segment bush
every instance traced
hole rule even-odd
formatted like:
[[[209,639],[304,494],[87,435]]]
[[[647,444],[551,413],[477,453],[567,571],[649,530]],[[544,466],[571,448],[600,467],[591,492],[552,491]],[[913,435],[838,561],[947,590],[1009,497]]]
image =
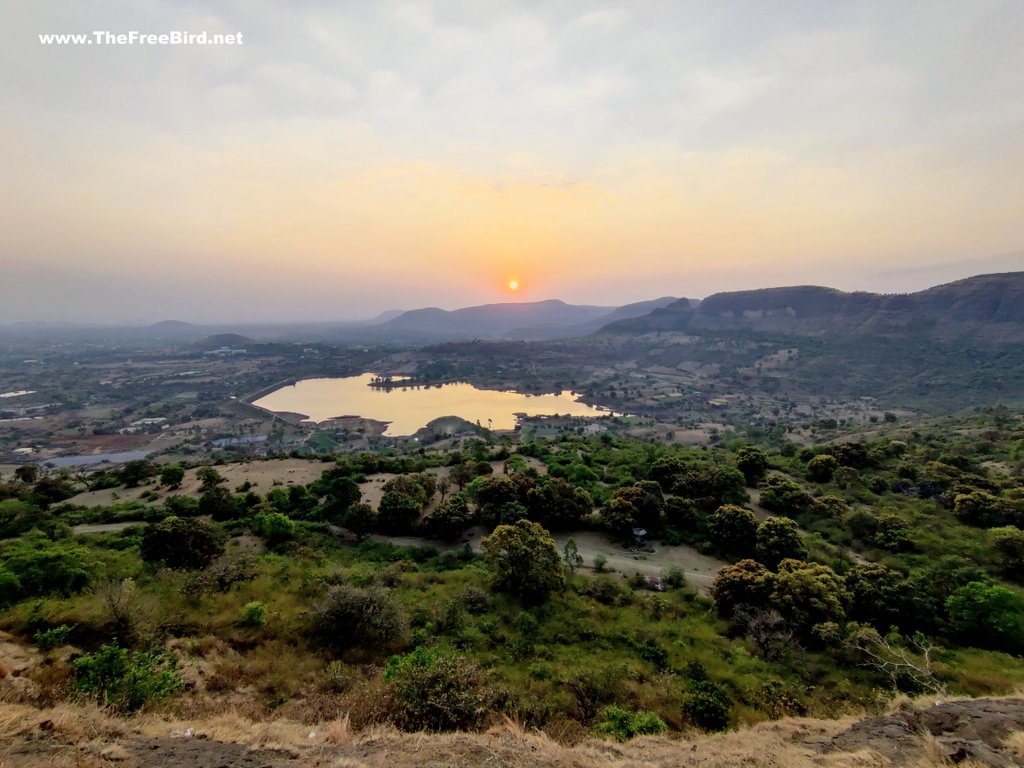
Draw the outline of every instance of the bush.
[[[669,589],[681,589],[686,586],[685,574],[682,568],[678,566],[672,566],[664,572],[662,577],[665,587]]]
[[[683,711],[692,724],[706,731],[723,731],[729,727],[730,719],[730,703],[727,696],[721,687],[708,680],[697,680],[690,683],[689,692],[683,704]]]
[[[626,741],[638,735],[659,734],[667,731],[667,726],[656,713],[645,711],[632,712],[616,706],[607,707],[604,721],[598,724],[595,729],[597,734],[612,736],[620,741]]]
[[[320,604],[311,610],[309,616],[311,635],[324,646],[336,651],[344,651],[356,646],[378,649],[385,652],[403,645],[407,640],[409,632],[409,623],[406,615],[386,590],[379,587],[361,589],[345,585],[339,585],[330,589]]]
[[[224,545],[209,523],[199,519],[170,516],[161,521],[147,525],[142,535],[140,546],[140,554],[146,562],[162,562],[170,569],[195,570],[205,568],[224,552]]]
[[[112,644],[104,645],[97,653],[84,655],[72,662],[75,673],[75,686],[78,690],[95,696],[102,705],[111,707],[121,713],[135,712],[148,704],[167,698],[182,688],[185,683],[177,669],[177,661],[173,655],[150,652],[133,652]]]
[[[45,630],[37,631],[34,636],[34,642],[38,650],[47,651],[65,644],[72,628],[65,624],[62,625]]]
[[[8,545],[3,554],[3,566],[0,570],[0,594],[7,602],[25,597],[57,594],[67,597],[79,592],[88,586],[96,565],[87,549],[64,542],[56,544],[34,536],[27,536]]]
[[[496,691],[488,685],[488,674],[475,663],[463,657],[441,653],[435,650],[418,647],[406,656],[394,656],[387,661],[385,676],[399,709],[396,714],[397,725],[406,730],[436,732],[478,729],[483,726],[497,699]]]
[[[253,520],[253,529],[255,533],[263,538],[271,546],[278,546],[294,539],[296,528],[294,521],[279,512],[258,513]]]
[[[238,623],[241,627],[261,629],[266,625],[266,607],[264,603],[258,601],[254,601],[246,604],[243,608],[242,616]]]

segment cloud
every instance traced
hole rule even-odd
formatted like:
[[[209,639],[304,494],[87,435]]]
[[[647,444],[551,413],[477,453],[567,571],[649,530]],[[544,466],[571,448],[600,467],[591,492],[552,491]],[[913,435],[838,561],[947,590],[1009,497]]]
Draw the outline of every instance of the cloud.
[[[21,285],[0,287],[0,321],[45,311],[83,317],[119,311],[97,292],[68,292],[51,310],[31,298],[66,267],[139,285],[182,279],[174,271],[202,270],[210,295],[230,296],[237,287],[277,296],[269,306],[282,317],[325,315],[333,295],[363,313],[382,306],[481,302],[493,275],[514,268],[532,271],[531,286],[574,300],[615,303],[622,288],[661,295],[671,279],[720,291],[750,280],[821,275],[820,281],[853,284],[898,259],[914,269],[1019,249],[1024,235],[1020,168],[1024,166],[1024,6],[995,0],[768,4],[755,0],[620,4],[488,2],[188,2],[9,2],[0,52],[4,195],[0,209],[0,261],[19,263]],[[57,48],[38,45],[40,31],[242,31],[247,43],[233,48]],[[243,302],[210,302],[185,287],[182,310],[198,315],[252,308]]]

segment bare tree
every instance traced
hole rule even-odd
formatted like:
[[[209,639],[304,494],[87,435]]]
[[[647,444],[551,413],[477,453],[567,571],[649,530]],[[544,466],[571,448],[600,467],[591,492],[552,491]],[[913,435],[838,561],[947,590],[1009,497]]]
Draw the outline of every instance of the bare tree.
[[[793,630],[788,627],[785,620],[779,612],[772,609],[760,609],[751,614],[746,627],[748,638],[762,659],[769,660],[778,660],[787,649],[796,645],[795,635]]]
[[[127,638],[135,636],[141,626],[153,617],[153,606],[142,597],[134,581],[130,578],[120,579],[105,579],[94,585],[93,592],[100,600],[121,636]]]
[[[934,670],[933,656],[938,647],[928,642],[919,632],[907,640],[907,645],[899,645],[882,636],[874,629],[864,628],[852,634],[847,647],[860,652],[866,658],[862,665],[888,675],[894,687],[898,687],[899,681],[909,681],[919,688],[944,697],[948,693],[945,685],[937,679]]]

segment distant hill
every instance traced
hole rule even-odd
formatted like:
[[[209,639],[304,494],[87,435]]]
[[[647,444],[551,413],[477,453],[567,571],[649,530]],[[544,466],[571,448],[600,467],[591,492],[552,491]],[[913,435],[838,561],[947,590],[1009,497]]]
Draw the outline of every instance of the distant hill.
[[[236,333],[221,333],[212,335],[206,337],[195,344],[197,348],[205,350],[211,350],[223,348],[245,348],[252,345],[254,342],[252,338]]]
[[[536,302],[490,304],[448,311],[437,308],[425,308],[408,311],[374,328],[381,337],[409,340],[444,340],[478,338],[500,338],[517,329],[538,327],[563,328],[575,326],[605,317],[614,311],[615,307],[571,305],[559,300],[547,300]]]
[[[614,321],[644,315],[655,309],[678,301],[672,297],[663,298],[616,307],[589,305],[572,305],[560,300],[547,300],[535,302],[489,304],[453,310],[426,308],[407,311],[381,324],[364,329],[360,336],[384,341],[427,342],[479,339],[531,340],[535,341],[562,339],[588,335]]]
[[[511,340],[553,340],[588,335],[613,322],[645,315],[656,309],[666,306],[680,300],[673,297],[664,297],[657,299],[629,304],[617,308],[597,318],[581,323],[567,326],[555,324],[537,325],[513,329],[503,334],[503,338]]]
[[[807,336],[893,336],[920,335],[936,340],[950,340],[969,336],[979,341],[1004,342],[1024,342],[1024,271],[973,277],[910,294],[888,295],[863,292],[847,293],[833,289],[814,286],[784,287],[714,294],[695,307],[685,300],[675,302],[645,315],[608,324],[601,331],[616,334],[640,334],[659,331],[713,332],[746,330],[760,333]]]

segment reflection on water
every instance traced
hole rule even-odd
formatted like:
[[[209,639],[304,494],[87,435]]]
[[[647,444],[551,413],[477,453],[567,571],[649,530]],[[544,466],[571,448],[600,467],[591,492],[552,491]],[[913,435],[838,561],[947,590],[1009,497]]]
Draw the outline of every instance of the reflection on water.
[[[388,389],[369,387],[373,373],[354,377],[306,379],[277,390],[254,402],[256,406],[273,411],[300,413],[317,422],[341,416],[354,416],[390,422],[386,435],[411,435],[434,419],[447,416],[456,416],[495,429],[513,429],[516,423],[515,414],[591,416],[608,415],[607,411],[577,401],[574,393],[534,395],[478,389],[467,382],[420,388],[398,386]]]

